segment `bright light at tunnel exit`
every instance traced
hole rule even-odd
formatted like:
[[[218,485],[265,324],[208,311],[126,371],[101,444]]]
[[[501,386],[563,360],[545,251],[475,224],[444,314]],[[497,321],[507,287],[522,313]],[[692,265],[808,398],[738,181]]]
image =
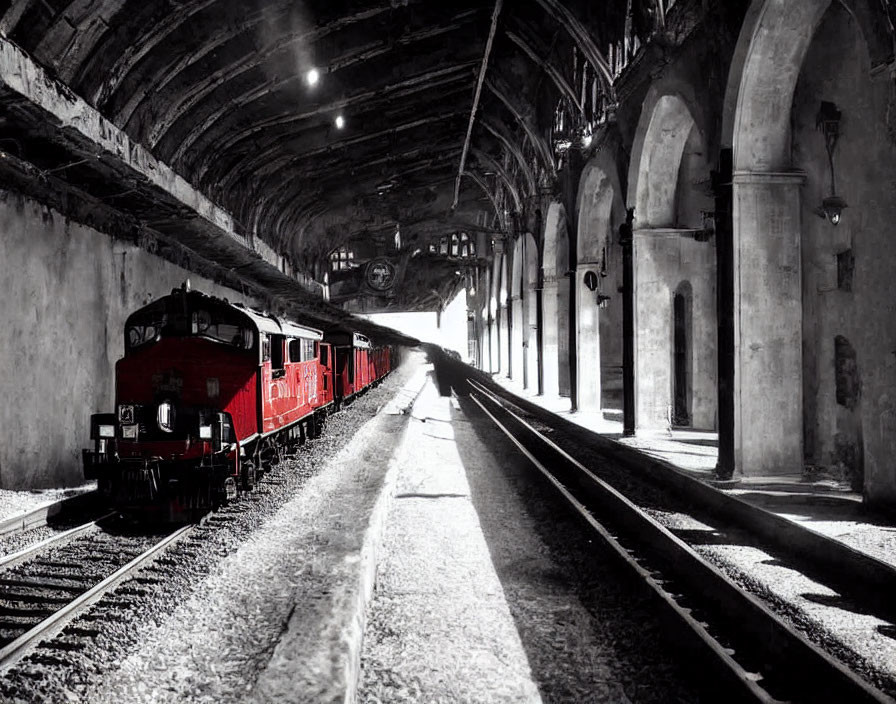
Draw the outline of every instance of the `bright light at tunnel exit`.
[[[314,86],[319,82],[320,76],[319,71],[315,68],[311,68],[306,74],[306,81],[309,86]]]

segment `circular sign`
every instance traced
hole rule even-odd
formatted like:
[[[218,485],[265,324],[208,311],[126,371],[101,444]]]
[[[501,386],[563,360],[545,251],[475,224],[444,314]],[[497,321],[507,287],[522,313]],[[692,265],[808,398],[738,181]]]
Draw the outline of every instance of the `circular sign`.
[[[598,278],[595,272],[589,270],[585,273],[584,278],[584,283],[587,288],[591,291],[595,291],[598,286]]]
[[[395,267],[391,262],[385,259],[374,259],[368,263],[366,271],[366,280],[369,287],[378,291],[384,291],[392,287],[395,277]]]

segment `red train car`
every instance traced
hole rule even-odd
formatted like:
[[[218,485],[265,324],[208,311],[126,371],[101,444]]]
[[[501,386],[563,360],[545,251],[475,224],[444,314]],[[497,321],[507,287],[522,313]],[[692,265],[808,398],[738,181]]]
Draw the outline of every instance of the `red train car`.
[[[326,416],[391,371],[391,351],[375,347],[367,337],[355,332],[338,331],[325,339],[322,331],[183,288],[132,313],[125,325],[125,356],[116,365],[116,412],[91,416],[92,450],[83,450],[85,478],[94,479],[118,507],[127,511],[167,510],[167,518],[190,518],[253,487],[258,472],[277,461],[284,448],[318,435]]]
[[[83,451],[85,477],[94,478],[119,507],[166,506],[172,515],[210,507],[253,487],[257,470],[278,457],[282,446],[318,434],[324,418],[335,406],[338,390],[335,377],[336,357],[320,331],[186,289],[175,291],[130,315],[125,326],[125,356],[116,365],[116,413],[92,415],[91,432],[95,449]]]
[[[341,402],[350,401],[355,396],[369,386],[372,380],[369,359],[372,346],[369,338],[364,335],[356,333],[336,333],[329,337],[333,344],[333,348],[336,361],[336,382]]]

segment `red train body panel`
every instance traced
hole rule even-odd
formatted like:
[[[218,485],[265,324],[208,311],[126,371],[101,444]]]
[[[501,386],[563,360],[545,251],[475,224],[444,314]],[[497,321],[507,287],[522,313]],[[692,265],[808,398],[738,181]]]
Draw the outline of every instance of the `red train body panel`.
[[[325,341],[321,331],[267,315],[196,292],[177,290],[130,315],[125,327],[126,356],[116,364],[116,414],[94,414],[90,429],[96,448],[84,451],[85,477],[94,478],[122,505],[169,500],[179,507],[206,508],[254,484],[255,471],[279,454],[281,445],[316,436],[326,415],[385,375],[390,369],[391,351],[375,348],[363,334],[339,332]]]

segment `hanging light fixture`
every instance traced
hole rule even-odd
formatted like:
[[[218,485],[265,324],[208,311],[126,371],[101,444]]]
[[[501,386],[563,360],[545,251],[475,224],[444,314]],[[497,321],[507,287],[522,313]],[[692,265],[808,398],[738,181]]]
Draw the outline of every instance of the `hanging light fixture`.
[[[825,217],[835,226],[839,224],[842,216],[842,212],[848,205],[844,199],[836,194],[835,176],[833,160],[833,155],[839,136],[839,126],[842,113],[836,107],[834,103],[827,101],[822,101],[819,111],[816,117],[816,128],[822,131],[825,141],[825,145],[828,157],[831,186],[831,195],[824,198],[820,209],[816,211],[820,217]]]

